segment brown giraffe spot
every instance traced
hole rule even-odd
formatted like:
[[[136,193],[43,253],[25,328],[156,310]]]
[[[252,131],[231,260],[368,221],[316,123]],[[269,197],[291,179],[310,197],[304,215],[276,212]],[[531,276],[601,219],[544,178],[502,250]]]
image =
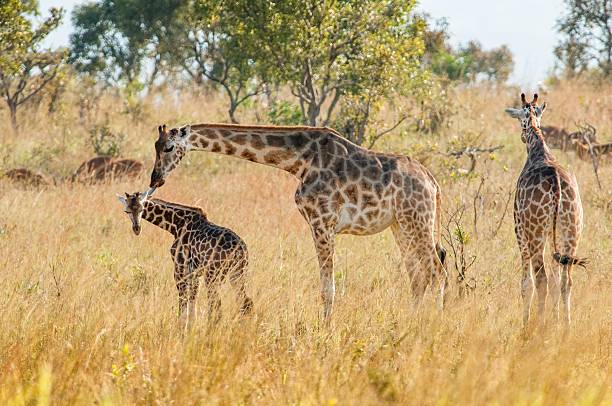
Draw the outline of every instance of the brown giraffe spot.
[[[292,151],[278,150],[276,151],[272,151],[263,156],[265,157],[264,158],[265,162],[272,164],[276,164],[294,157],[294,153]]]
[[[199,145],[202,148],[207,148],[209,146],[209,142],[205,140],[200,140]]]
[[[309,141],[307,137],[302,133],[297,133],[299,134],[291,135],[288,139],[289,145],[295,148],[300,149],[306,145]]]
[[[266,145],[263,141],[261,136],[259,134],[253,133],[255,134],[251,134],[251,144],[253,148],[260,150],[266,147]]]
[[[359,168],[352,162],[347,160],[346,165],[346,172],[348,176],[349,179],[353,180],[357,180],[360,176],[361,174]]]
[[[538,188],[537,188],[533,190],[532,194],[532,198],[533,200],[540,201],[543,197],[543,192]]]
[[[211,150],[213,152],[221,152],[221,147],[217,142],[213,142]]]
[[[308,205],[309,206],[303,206],[303,209],[305,213],[308,218],[314,218],[316,214],[316,212],[312,207]]]
[[[284,168],[286,170],[294,175],[298,173],[302,166],[302,161],[298,160],[291,165]]]
[[[200,131],[201,134],[210,139],[217,139],[218,137],[218,135],[215,130],[211,129],[205,129]]]
[[[229,155],[233,155],[236,151],[236,149],[231,143],[227,141],[223,141],[223,142],[225,146],[225,153]]]
[[[367,193],[363,193],[362,196],[362,200],[364,207],[375,207],[377,204],[377,200],[374,195]]]
[[[247,140],[247,135],[243,133],[238,133],[236,134],[235,134],[231,137],[232,141],[236,143],[237,144],[242,145],[246,144]]]
[[[249,150],[243,150],[241,154],[242,157],[250,161],[256,161],[256,156],[254,153]]]
[[[228,130],[224,129],[220,129],[219,132],[223,137],[228,137],[232,135],[232,132]]]
[[[365,213],[367,220],[371,222],[372,221],[377,217],[378,213],[377,211],[373,210]]]
[[[283,136],[273,135],[267,135],[266,138],[268,145],[274,147],[284,147],[285,145],[285,140]]]
[[[348,199],[351,203],[356,203],[358,199],[359,195],[358,187],[354,184],[350,184],[352,185],[347,186],[344,191]]]
[[[363,173],[365,177],[374,180],[378,179],[380,176],[381,172],[380,168],[379,168],[375,166],[368,166],[364,171]]]
[[[374,190],[376,194],[379,199],[382,198],[382,195],[384,191],[383,185],[378,183],[375,183],[374,186]]]

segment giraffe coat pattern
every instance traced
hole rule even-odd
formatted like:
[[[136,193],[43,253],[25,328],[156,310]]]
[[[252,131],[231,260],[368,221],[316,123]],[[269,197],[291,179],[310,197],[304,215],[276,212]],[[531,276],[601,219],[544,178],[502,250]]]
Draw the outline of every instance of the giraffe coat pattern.
[[[217,290],[219,283],[228,277],[241,303],[241,313],[248,313],[252,307],[252,301],[246,294],[244,279],[248,264],[248,253],[246,244],[238,235],[231,230],[214,224],[208,220],[201,208],[188,206],[148,197],[148,193],[138,192],[119,197],[125,206],[125,210],[132,220],[133,230],[138,236],[140,232],[140,220],[143,219],[171,233],[175,238],[170,250],[175,266],[174,277],[179,296],[179,315],[184,322],[195,317],[195,301],[199,288],[199,278],[203,276],[208,291],[209,317],[218,318],[220,303]]]
[[[300,212],[309,224],[318,256],[322,286],[321,293],[324,305],[324,317],[329,318],[332,311],[335,288],[333,269],[334,239],[337,234],[371,235],[390,227],[402,254],[410,278],[413,295],[420,302],[428,285],[435,280],[440,284],[440,305],[442,305],[447,276],[437,252],[443,252],[439,243],[439,222],[441,198],[440,187],[431,173],[417,161],[405,156],[373,152],[352,143],[331,129],[323,127],[276,127],[211,124],[200,124],[167,130],[165,126],[159,126],[159,137],[155,144],[156,160],[151,176],[150,187],[155,188],[162,186],[169,174],[190,150],[201,150],[225,154],[285,170],[301,181],[295,194],[295,201]]]

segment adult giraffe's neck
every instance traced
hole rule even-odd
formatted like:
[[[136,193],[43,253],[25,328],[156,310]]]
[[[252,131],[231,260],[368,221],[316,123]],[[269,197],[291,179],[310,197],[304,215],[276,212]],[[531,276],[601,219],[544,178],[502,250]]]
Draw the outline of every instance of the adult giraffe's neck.
[[[209,151],[236,157],[278,168],[286,171],[299,178],[321,152],[321,145],[329,136],[338,137],[337,133],[329,128],[280,126],[276,127],[211,124],[191,125],[191,131],[187,141],[189,149]]]
[[[184,206],[164,201],[160,199],[148,199],[143,204],[143,209],[142,218],[147,221],[176,236],[180,233],[180,231],[188,221],[192,220],[193,215],[199,214],[205,217],[201,209]],[[196,213],[198,209],[202,213]]]
[[[529,124],[524,133],[526,140],[528,155],[527,161],[531,162],[543,160],[555,160],[543,137],[542,130],[536,126],[536,118],[532,110],[531,114]]]

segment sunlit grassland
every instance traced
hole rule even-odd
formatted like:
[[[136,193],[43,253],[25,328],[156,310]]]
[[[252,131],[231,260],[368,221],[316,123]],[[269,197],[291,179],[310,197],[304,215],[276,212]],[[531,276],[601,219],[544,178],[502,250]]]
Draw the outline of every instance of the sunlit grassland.
[[[147,223],[136,237],[114,194],[145,189],[148,173],[134,181],[92,186],[64,184],[44,190],[22,190],[0,180],[0,403],[105,404],[382,404],[612,404],[611,378],[612,324],[612,182],[612,164],[600,168],[603,190],[599,190],[590,165],[558,150],[555,155],[578,177],[585,211],[585,229],[578,254],[592,259],[588,270],[574,269],[573,324],[566,333],[552,320],[542,329],[527,334],[522,331],[518,249],[514,238],[511,208],[504,214],[507,197],[512,190],[525,156],[517,122],[502,113],[518,97],[510,90],[474,89],[456,93],[457,110],[450,127],[440,136],[411,135],[382,142],[376,149],[421,155],[444,188],[444,224],[456,208],[466,205],[462,225],[469,236],[467,255],[477,257],[468,275],[475,279],[475,289],[469,297],[454,301],[441,313],[430,296],[419,310],[412,308],[408,281],[390,231],[369,237],[339,236],[335,256],[337,289],[335,312],[329,327],[320,320],[318,267],[310,234],[292,199],[298,181],[283,172],[222,156],[192,152],[157,193],[163,199],[202,206],[211,221],[231,228],[246,240],[250,255],[248,290],[255,303],[253,316],[240,319],[231,289],[223,288],[223,320],[214,328],[206,323],[205,291],[198,296],[199,317],[193,329],[182,336],[177,321],[177,298],[169,249],[173,237]],[[71,110],[48,124],[34,111],[19,139],[4,135],[4,165],[35,164],[57,176],[67,174],[89,155],[82,128],[71,125]],[[113,123],[128,134],[124,155],[144,160],[150,169],[156,124],[211,121],[222,116],[222,108],[205,99],[199,112],[192,103],[150,105],[147,117],[134,123],[107,105]],[[611,88],[591,90],[568,85],[542,97],[550,103],[544,123],[566,126],[585,118],[598,127],[600,139],[612,141]],[[477,142],[484,146],[505,145],[493,158],[482,157],[472,177],[453,174],[453,160],[430,150],[446,151],[446,145],[467,134],[482,134]],[[8,129],[8,120],[2,115],[0,127]],[[474,229],[474,201],[478,221]]]

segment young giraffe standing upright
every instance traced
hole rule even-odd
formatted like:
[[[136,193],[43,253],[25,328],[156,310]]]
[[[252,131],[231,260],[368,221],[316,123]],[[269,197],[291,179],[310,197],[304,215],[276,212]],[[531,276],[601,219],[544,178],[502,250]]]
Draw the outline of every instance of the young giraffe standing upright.
[[[149,192],[143,193],[138,192],[131,194],[117,195],[132,223],[133,232],[139,236],[141,228],[141,218],[171,233],[175,238],[170,250],[175,266],[174,276],[179,296],[179,316],[186,327],[195,317],[195,301],[199,288],[199,277],[204,276],[208,293],[209,313],[210,320],[217,320],[220,316],[220,301],[218,293],[219,284],[227,275],[240,301],[241,313],[248,313],[252,308],[253,302],[246,294],[244,275],[248,265],[248,253],[246,245],[242,239],[231,230],[211,223],[201,208],[168,202],[158,199],[149,199]]]
[[[319,260],[324,317],[328,319],[332,313],[335,291],[333,268],[334,242],[336,234],[371,235],[390,227],[402,254],[406,269],[410,277],[412,291],[417,303],[421,300],[429,283],[438,280],[440,292],[440,306],[443,306],[445,286],[447,278],[443,263],[443,251],[439,245],[440,189],[432,174],[417,161],[405,156],[372,152],[350,142],[329,128],[309,127],[277,127],[207,124],[202,124],[166,130],[165,125],[159,127],[159,138],[155,144],[156,158],[150,185],[153,189],[162,186],[166,178],[188,151],[199,150],[216,152],[283,169],[296,177],[300,182],[295,195],[295,201],[301,214],[309,224]]]
[[[560,295],[563,300],[564,320],[569,324],[570,320],[571,270],[573,265],[585,266],[586,261],[575,257],[582,229],[583,211],[576,179],[559,165],[545,143],[540,127],[541,117],[546,107],[546,102],[540,107],[537,103],[538,95],[534,94],[532,102],[527,102],[525,94],[521,94],[522,109],[509,108],[505,110],[511,117],[520,119],[522,130],[521,138],[527,148],[527,158],[517,183],[514,207],[515,230],[522,260],[523,270],[522,280],[523,320],[526,326],[529,320],[531,303],[534,293],[533,289],[534,279],[538,297],[538,313],[541,317],[544,311],[548,289],[547,275],[544,266],[544,255],[545,245],[548,237],[553,249],[553,259],[563,267],[559,276],[559,269],[551,271],[554,286],[552,292],[555,309],[558,316]],[[559,230],[561,252],[557,248],[557,230]]]

